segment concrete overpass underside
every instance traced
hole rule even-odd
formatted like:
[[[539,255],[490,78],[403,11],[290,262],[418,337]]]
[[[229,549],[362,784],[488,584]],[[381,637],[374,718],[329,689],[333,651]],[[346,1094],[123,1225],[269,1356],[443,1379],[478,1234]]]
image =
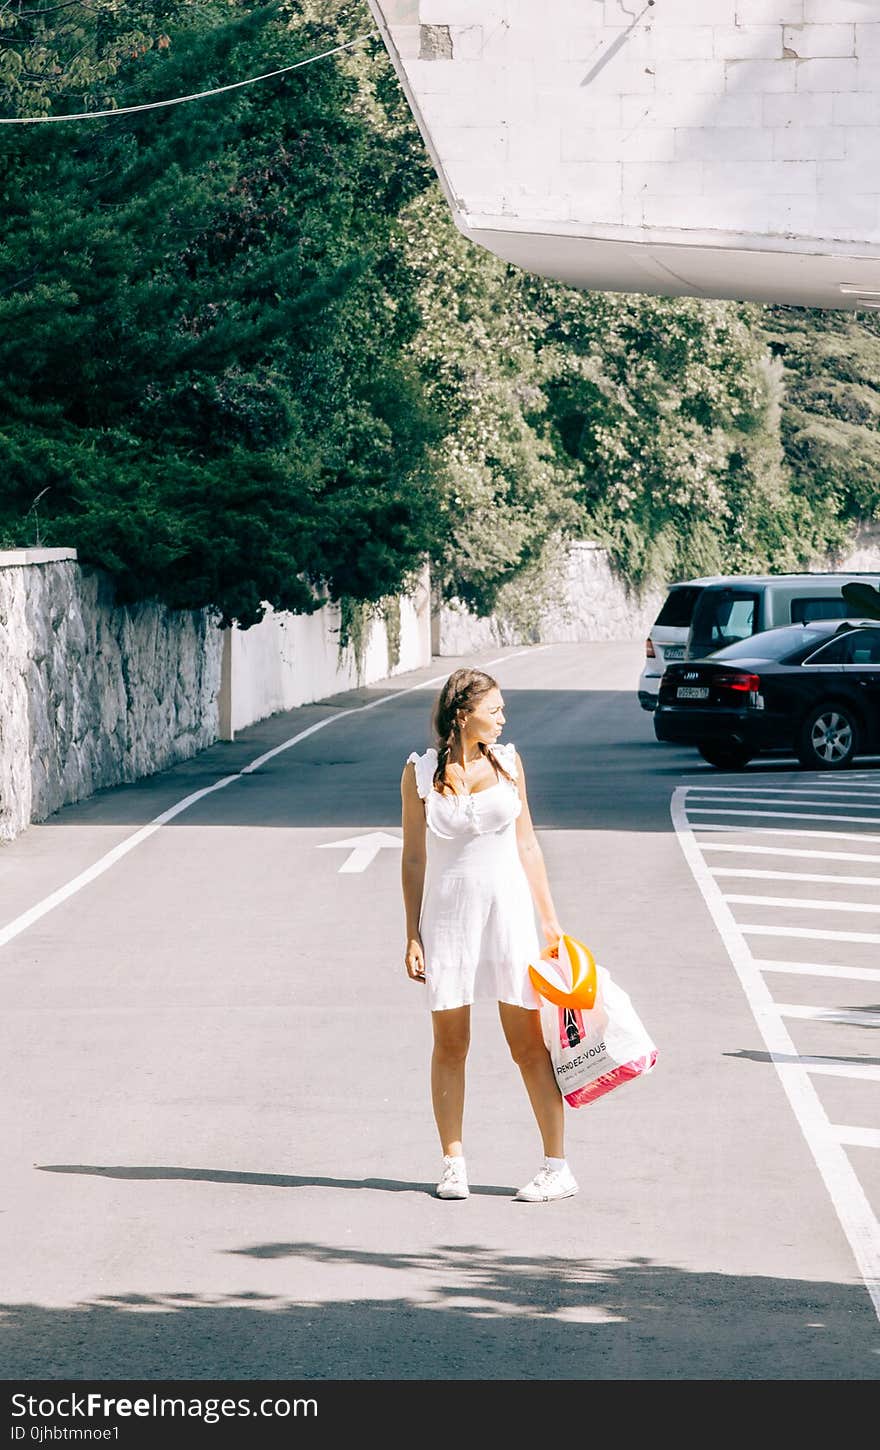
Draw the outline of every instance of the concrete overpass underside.
[[[369,3],[462,234],[518,267],[585,289],[721,298],[847,309],[880,309],[880,0],[380,0]]]

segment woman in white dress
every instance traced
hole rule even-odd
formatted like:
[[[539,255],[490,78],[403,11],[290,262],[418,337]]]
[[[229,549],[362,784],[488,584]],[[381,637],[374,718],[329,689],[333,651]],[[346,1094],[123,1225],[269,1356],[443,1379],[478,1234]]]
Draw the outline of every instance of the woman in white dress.
[[[513,744],[498,741],[505,723],[504,702],[496,680],[477,669],[454,670],[441,690],[433,710],[437,745],[408,757],[401,780],[403,834],[402,883],[406,922],[406,969],[409,978],[426,986],[434,1039],[431,1067],[432,1104],[444,1159],[437,1193],[440,1198],[464,1199],[470,1194],[462,1142],[466,1058],[470,1039],[470,1007],[477,998],[496,998],[506,1041],[523,1078],[546,1156],[535,1177],[515,1194],[519,1200],[533,1202],[569,1197],[578,1187],[564,1157],[564,1106],[541,1031],[538,998],[529,980],[528,964],[538,965],[540,950],[535,909],[547,944],[555,945],[561,935],[542,853],[530,817],[522,762]]]

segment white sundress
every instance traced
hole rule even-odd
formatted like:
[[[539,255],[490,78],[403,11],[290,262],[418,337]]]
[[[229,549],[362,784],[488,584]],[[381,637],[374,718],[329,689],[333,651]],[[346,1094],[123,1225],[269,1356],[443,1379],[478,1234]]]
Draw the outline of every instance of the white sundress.
[[[412,753],[418,791],[425,803],[427,857],[420,926],[425,961],[428,1002],[431,1011],[455,1008],[483,999],[494,999],[536,1011],[541,1005],[528,976],[528,964],[538,965],[540,949],[529,883],[518,854],[515,822],[523,807],[517,786],[500,775],[497,784],[465,796],[439,792],[432,786],[438,753],[431,747],[423,754]],[[517,773],[515,745],[498,743],[491,748],[500,763],[515,780]]]

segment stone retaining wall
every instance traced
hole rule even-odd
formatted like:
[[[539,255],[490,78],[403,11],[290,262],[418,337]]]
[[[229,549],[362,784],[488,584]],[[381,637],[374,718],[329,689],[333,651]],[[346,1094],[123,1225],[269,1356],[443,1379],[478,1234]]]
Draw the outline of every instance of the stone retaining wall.
[[[554,601],[537,611],[535,619],[526,625],[520,622],[521,610],[515,608],[516,596],[514,585],[502,591],[498,610],[487,618],[474,617],[463,605],[451,604],[434,609],[432,623],[434,655],[461,656],[491,647],[517,644],[640,639],[646,635],[665,597],[666,589],[652,588],[640,593],[630,589],[614,570],[606,550],[593,541],[577,541],[565,547],[540,586],[540,592]],[[810,571],[837,571],[874,572],[880,570],[880,523],[872,522],[860,526],[846,555],[833,559],[814,559],[809,566]]]
[[[653,588],[640,593],[629,589],[612,568],[607,551],[593,541],[577,541],[561,551],[557,562],[549,571],[539,591],[549,600],[530,624],[522,624],[510,593],[511,612],[505,611],[503,590],[498,610],[487,618],[477,618],[459,604],[445,605],[434,612],[434,654],[453,657],[498,645],[642,638],[659,612],[666,591]]]
[[[217,709],[222,637],[204,612],[172,612],[158,605],[117,606],[108,577],[79,567],[73,550],[30,550],[0,555],[0,840],[11,839],[32,822],[43,820],[62,806],[107,786],[132,781],[194,755],[217,739]]]
[[[429,581],[423,573],[412,596],[389,602],[387,614],[370,620],[360,647],[340,647],[340,607],[329,604],[311,616],[289,616],[271,611],[249,631],[220,630],[207,611],[173,611],[160,604],[117,605],[111,579],[101,571],[80,567],[74,549],[0,551],[0,841],[12,839],[29,825],[102,788],[130,782],[173,765],[271,714],[430,663]]]

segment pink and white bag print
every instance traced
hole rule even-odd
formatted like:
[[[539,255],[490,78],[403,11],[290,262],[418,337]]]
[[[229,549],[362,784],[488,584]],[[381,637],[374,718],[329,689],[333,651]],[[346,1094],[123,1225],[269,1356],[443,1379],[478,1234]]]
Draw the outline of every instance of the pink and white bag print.
[[[581,1107],[628,1081],[650,1073],[657,1061],[657,1049],[633,1007],[628,994],[614,982],[606,968],[596,965],[597,988],[593,1007],[589,1010],[570,1006],[562,1006],[543,998],[540,1011],[543,1037],[551,1057],[558,1087],[570,1107]]]

